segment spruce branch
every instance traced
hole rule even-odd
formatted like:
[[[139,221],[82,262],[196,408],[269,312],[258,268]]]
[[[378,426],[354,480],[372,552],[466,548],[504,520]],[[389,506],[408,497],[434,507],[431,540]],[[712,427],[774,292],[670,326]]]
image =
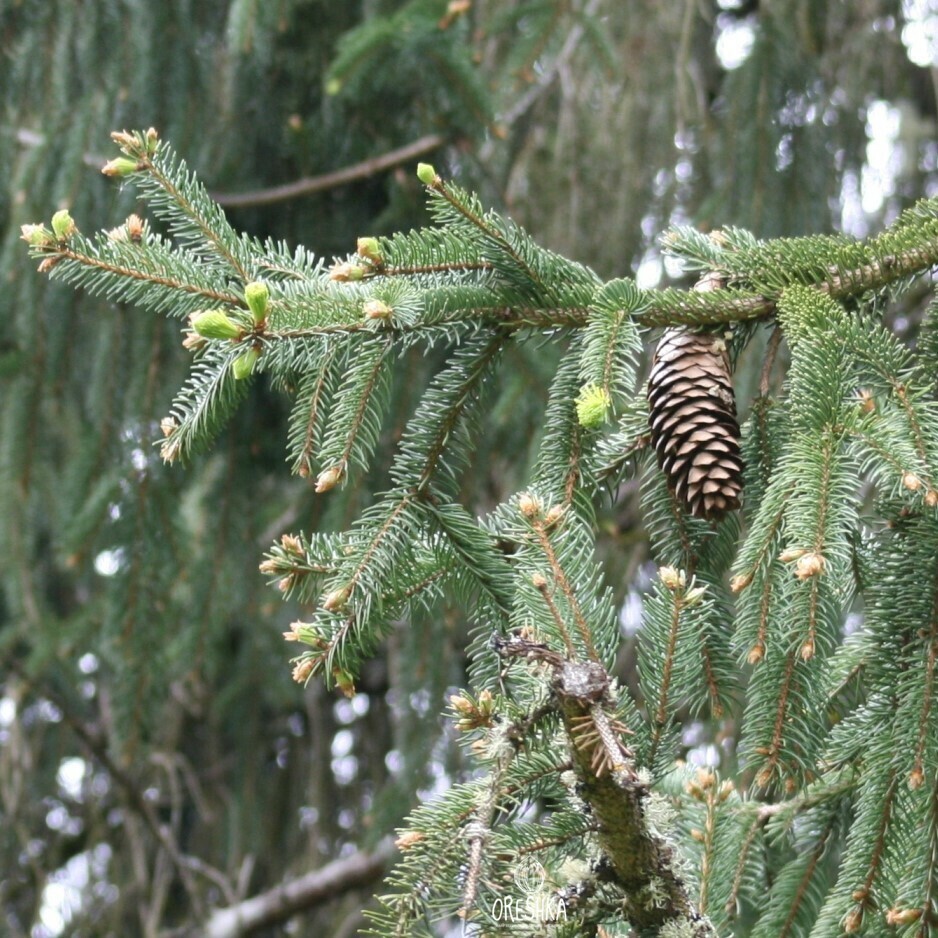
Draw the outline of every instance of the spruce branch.
[[[591,660],[598,661],[599,657],[593,642],[592,633],[574,589],[559,559],[551,538],[551,531],[559,522],[559,518],[551,518],[552,509],[543,517],[535,516],[530,519],[537,541],[547,561],[552,581],[565,599],[583,646]],[[576,660],[576,651],[571,639],[563,623],[562,617],[551,597],[547,581],[542,575],[534,584],[548,605],[561,633],[564,637],[571,660]]]
[[[134,175],[143,195],[152,203],[157,214],[170,222],[170,230],[183,241],[203,250],[208,247],[212,255],[222,259],[231,272],[244,283],[251,280],[246,264],[249,256],[240,238],[228,222],[221,208],[210,197],[204,187],[167,145],[160,140],[155,130],[151,128],[145,132],[115,132],[110,135],[130,161],[135,162],[133,171],[122,165],[121,159],[111,161],[101,170],[107,175]]]
[[[610,696],[611,680],[604,666],[596,661],[572,661],[540,644],[516,634],[497,643],[498,653],[507,659],[515,658],[548,665],[551,673],[551,688],[569,740],[575,770],[584,800],[590,805],[597,823],[597,835],[618,883],[629,897],[625,915],[635,928],[660,928],[671,919],[687,924],[690,936],[716,936],[709,921],[696,911],[676,867],[674,849],[650,828],[648,816],[648,785],[635,766],[631,751],[622,743],[617,732],[617,722],[610,712],[616,706]]]
[[[241,299],[236,293],[219,286],[196,270],[193,263],[186,263],[185,255],[170,250],[155,239],[142,251],[100,236],[93,242],[76,233],[68,241],[38,248],[38,256],[43,257],[43,263],[55,262],[47,268],[53,276],[84,287],[94,294],[103,294],[116,301],[132,302],[181,317],[194,307],[192,303],[238,305]]]
[[[321,443],[326,410],[338,380],[337,367],[342,346],[339,342],[318,347],[313,354],[318,358],[316,366],[302,377],[295,405],[290,417],[289,448],[293,456],[292,471],[302,477],[307,477],[313,473],[318,462],[317,456]]]
[[[506,744],[500,747],[493,766],[483,784],[480,799],[471,819],[464,829],[468,851],[465,882],[463,887],[462,904],[458,914],[463,920],[470,920],[478,897],[486,846],[492,835],[492,829],[500,801],[503,797],[504,777],[517,753],[516,746]]]
[[[938,664],[938,576],[932,578],[930,603],[931,607],[931,614],[928,621],[928,631],[922,636],[924,644],[923,683],[912,770],[907,781],[911,788],[920,788],[926,781],[926,753],[933,727],[934,720],[929,717],[935,704],[936,684]]]
[[[175,240],[164,239],[135,215],[109,234],[86,239],[66,210],[22,232],[43,272],[107,297],[190,319],[191,373],[164,422],[163,456],[172,462],[212,440],[247,392],[247,376],[264,371],[278,388],[299,388],[288,431],[290,459],[325,498],[356,468],[370,469],[388,410],[395,355],[430,348],[444,360],[406,425],[390,468],[390,484],[343,534],[284,535],[261,566],[285,596],[317,605],[311,622],[294,622],[285,638],[310,647],[295,660],[297,681],[318,671],[348,694],[360,663],[403,616],[419,629],[433,603],[452,596],[479,625],[469,652],[478,698],[464,697],[461,730],[487,730],[470,748],[489,772],[419,813],[384,924],[388,934],[410,934],[422,915],[460,911],[472,923],[488,926],[483,899],[527,857],[539,857],[554,874],[577,852],[591,859],[560,888],[584,896],[575,927],[599,933],[603,918],[660,934],[713,936],[762,875],[774,878],[753,934],[764,937],[874,928],[874,915],[911,934],[933,927],[938,829],[935,777],[938,649],[938,524],[938,428],[926,341],[912,352],[877,320],[876,297],[938,263],[938,202],[926,199],[876,238],[757,239],[736,228],[708,236],[687,230],[669,236],[667,247],[716,290],[640,289],[626,277],[603,283],[591,270],[541,249],[524,231],[424,165],[417,172],[429,189],[433,226],[385,238],[364,237],[328,271],[304,252],[239,236],[192,173],[153,133],[118,133],[122,154],[106,172],[135,181]],[[658,473],[648,472],[642,491],[644,530],[660,565],[660,581],[645,597],[637,664],[647,720],[609,675],[621,641],[616,605],[596,560],[598,487],[648,448],[645,405],[634,400],[640,330],[657,325],[732,326],[725,338],[735,359],[755,335],[759,319],[774,319],[746,436],[748,533],[740,548],[735,515],[713,525],[688,515]],[[521,494],[495,507],[483,523],[462,502],[465,474],[485,427],[485,394],[507,346],[534,338],[561,344],[533,471]],[[699,905],[695,907],[676,845],[660,830],[650,778],[665,787],[679,747],[674,716],[680,707],[718,717],[729,710],[738,676],[730,641],[753,665],[741,733],[745,770],[761,788],[778,786],[788,800],[750,810],[708,775],[691,794],[688,852],[699,861]],[[863,592],[863,627],[844,643],[842,625],[856,591]],[[138,557],[126,579],[130,607],[144,608]],[[784,386],[772,387],[782,335],[792,355]],[[530,825],[513,824],[519,804],[552,805]],[[722,580],[732,564],[736,610],[730,610]]]

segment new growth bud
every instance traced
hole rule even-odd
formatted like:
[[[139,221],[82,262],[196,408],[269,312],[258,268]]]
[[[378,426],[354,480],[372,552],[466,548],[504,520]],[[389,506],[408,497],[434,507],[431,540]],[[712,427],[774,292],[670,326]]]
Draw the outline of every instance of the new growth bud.
[[[672,591],[682,588],[686,585],[686,575],[684,571],[671,566],[666,566],[659,569],[659,577],[663,585],[668,589]]]
[[[419,843],[425,839],[425,835],[421,832],[409,830],[404,830],[395,841],[395,846],[402,852],[407,850]]]
[[[585,428],[597,428],[605,421],[608,410],[612,402],[609,394],[606,389],[594,384],[582,387],[576,401],[576,410],[579,424]]]
[[[52,233],[47,230],[44,226],[35,224],[25,224],[21,226],[21,240],[25,241],[30,247],[40,247],[49,245],[53,239]]]
[[[194,313],[190,318],[190,324],[193,330],[201,337],[211,339],[238,339],[242,334],[242,329],[221,309],[213,309]]]
[[[908,490],[913,492],[918,490],[922,487],[922,483],[918,476],[911,472],[907,472],[903,474],[902,481],[903,486]]]
[[[339,262],[332,267],[330,271],[330,279],[337,282],[355,282],[360,281],[364,278],[366,271],[364,267],[347,262]]]
[[[918,921],[922,917],[922,912],[921,908],[902,909],[894,907],[888,910],[886,917],[887,924],[893,926],[901,926],[911,924]]]
[[[688,589],[683,598],[683,604],[686,606],[691,606],[698,605],[703,599],[706,593],[706,586],[698,586]]]
[[[251,347],[233,361],[231,366],[233,377],[237,380],[243,380],[251,375],[260,356],[260,350],[255,347]]]
[[[322,493],[330,490],[338,484],[342,477],[342,468],[339,466],[334,466],[324,470],[318,475],[315,486],[315,493]]]
[[[534,520],[540,516],[542,509],[539,499],[530,493],[524,492],[519,497],[518,504],[518,508],[521,514],[526,518],[530,520]]]
[[[141,241],[143,237],[145,227],[143,219],[134,212],[125,220],[125,225],[127,236],[131,242],[137,243]]]
[[[113,131],[110,135],[111,139],[118,145],[123,152],[129,152],[138,145],[138,140],[134,133],[124,130],[119,131]]]
[[[292,673],[292,679],[298,683],[305,683],[313,672],[314,666],[314,659],[310,658],[304,658],[296,663]]]
[[[325,610],[332,612],[336,612],[340,611],[344,608],[351,593],[351,588],[347,586],[330,591],[323,599],[322,605]]]
[[[483,689],[477,701],[464,694],[454,695],[449,698],[452,707],[456,714],[456,728],[462,732],[468,732],[481,727],[491,725],[494,712],[494,699],[490,691]]]
[[[160,453],[161,457],[166,463],[171,464],[175,461],[179,454],[180,446],[178,439],[166,439],[163,443],[160,449]]]
[[[807,554],[808,550],[805,548],[788,548],[780,553],[778,559],[783,563],[788,563],[797,560]]]
[[[345,697],[350,698],[355,695],[355,690],[354,679],[351,673],[343,669],[337,668],[333,672],[333,678],[336,686],[342,693]]]
[[[366,319],[375,320],[389,320],[393,313],[392,308],[382,301],[378,299],[371,299],[364,304],[363,311]]]
[[[254,281],[247,284],[244,291],[245,299],[252,315],[255,325],[260,326],[266,319],[269,300],[269,289],[264,281]]]
[[[377,265],[383,264],[384,260],[380,250],[380,246],[378,240],[373,237],[362,237],[357,239],[356,251],[358,255]]]
[[[64,241],[77,231],[77,227],[69,212],[63,209],[57,212],[52,216],[51,223],[53,232],[57,240]]]
[[[101,172],[105,175],[111,177],[123,177],[129,175],[142,169],[144,164],[132,159],[125,157],[120,157],[107,162],[102,168]]]
[[[304,552],[302,542],[297,536],[289,534],[284,534],[281,538],[281,545],[284,550],[295,555],[302,555]]]
[[[565,509],[560,505],[553,505],[546,514],[544,520],[545,526],[549,529],[558,525],[562,520],[565,514]]]
[[[435,169],[431,164],[425,163],[418,163],[417,170],[418,179],[427,186],[433,186],[440,183],[440,178],[437,174]]]
[[[795,566],[795,576],[800,580],[805,580],[823,573],[826,564],[825,559],[822,555],[815,552],[809,552],[798,559]]]

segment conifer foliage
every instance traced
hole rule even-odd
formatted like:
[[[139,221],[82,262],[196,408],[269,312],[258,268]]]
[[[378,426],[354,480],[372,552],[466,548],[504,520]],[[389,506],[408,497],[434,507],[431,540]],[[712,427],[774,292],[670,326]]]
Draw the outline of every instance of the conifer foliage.
[[[294,392],[287,461],[324,497],[370,467],[387,413],[400,353],[414,347],[446,352],[400,437],[386,487],[345,531],[284,532],[261,565],[281,593],[312,608],[285,636],[299,648],[292,676],[351,691],[365,661],[401,619],[420,630],[443,597],[455,597],[475,620],[470,686],[450,699],[453,720],[480,771],[414,812],[397,842],[402,856],[371,925],[379,935],[432,935],[441,920],[462,918],[474,934],[663,936],[890,934],[925,937],[938,927],[938,417],[934,402],[934,314],[915,353],[883,325],[884,297],[938,265],[938,200],[921,201],[877,237],[759,240],[736,228],[708,238],[689,228],[671,230],[662,243],[688,270],[713,274],[721,283],[713,290],[642,290],[627,278],[604,281],[589,269],[540,247],[526,232],[423,164],[432,225],[386,238],[362,237],[354,251],[328,268],[303,250],[237,233],[185,164],[154,131],[119,132],[106,173],[135,184],[149,213],[91,236],[65,211],[22,232],[42,272],[87,291],[181,320],[192,370],[161,426],[163,460],[183,464],[214,439],[260,376]],[[459,499],[475,443],[489,431],[486,401],[510,345],[551,341],[561,347],[534,468],[525,488],[480,518]],[[616,681],[620,623],[596,553],[596,505],[607,485],[631,473],[643,475],[643,514],[659,567],[644,604],[636,688]],[[668,478],[652,457],[636,360],[644,331],[719,327],[731,360],[752,351],[763,325],[782,337],[791,359],[782,391],[761,388],[743,428],[747,497],[737,513],[740,468],[726,371],[701,359],[711,337],[667,338],[651,383],[652,427]],[[676,761],[678,715],[742,721],[740,773],[691,772]],[[711,397],[714,387],[723,407],[675,444],[676,427],[656,424],[668,395]],[[716,455],[718,490],[697,478],[701,461],[682,462],[686,440]],[[507,927],[504,910],[518,883],[541,900]],[[676,388],[661,377],[670,350],[695,362]],[[845,615],[862,602],[863,625],[844,639]],[[766,375],[780,343],[766,345]]]

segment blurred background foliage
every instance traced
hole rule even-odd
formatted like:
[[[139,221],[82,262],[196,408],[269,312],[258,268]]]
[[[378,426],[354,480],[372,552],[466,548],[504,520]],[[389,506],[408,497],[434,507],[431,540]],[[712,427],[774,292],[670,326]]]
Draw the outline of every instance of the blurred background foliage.
[[[465,769],[441,716],[448,688],[464,684],[466,620],[457,608],[432,623],[432,646],[401,622],[350,698],[292,684],[282,632],[303,611],[284,604],[256,570],[265,549],[285,531],[344,529],[388,482],[381,469],[326,497],[313,495],[311,480],[291,477],[284,456],[288,397],[259,384],[213,451],[184,466],[164,467],[155,451],[160,421],[189,366],[178,325],[80,294],[35,276],[18,230],[67,206],[83,231],[116,225],[137,208],[133,193],[100,176],[112,129],[156,126],[228,209],[237,228],[306,246],[327,260],[354,250],[355,238],[422,224],[426,219],[413,159],[395,160],[397,150],[418,143],[437,167],[525,226],[538,241],[611,277],[633,274],[647,287],[668,276],[654,238],[671,223],[748,226],[759,236],[873,231],[917,197],[938,192],[936,113],[938,8],[933,0],[683,0],[669,4],[641,0],[359,0],[164,0],[8,0],[0,6],[0,284],[0,931],[15,937],[196,934],[207,913],[377,842],[415,805]],[[536,437],[557,352],[531,343],[512,349],[463,498],[480,514],[520,486]],[[628,633],[646,581],[647,546],[629,482],[603,506],[603,544]],[[374,887],[365,883],[260,933],[352,935]],[[439,359],[415,354],[401,361],[377,465],[386,467],[402,427]],[[897,329],[914,339],[920,300],[913,293],[892,313]],[[325,179],[286,199],[265,190],[310,177]],[[739,363],[741,405],[755,382],[754,356]],[[391,166],[375,173],[369,161],[389,154]],[[328,175],[357,166],[344,185]]]

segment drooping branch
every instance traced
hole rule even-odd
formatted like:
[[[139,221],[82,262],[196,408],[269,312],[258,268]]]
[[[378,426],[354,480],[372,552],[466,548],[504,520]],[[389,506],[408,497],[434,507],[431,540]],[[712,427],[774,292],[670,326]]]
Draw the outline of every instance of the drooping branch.
[[[329,901],[345,893],[372,884],[383,876],[395,852],[393,842],[389,839],[381,842],[372,852],[359,851],[229,907],[215,910],[198,933],[204,938],[240,938],[260,929],[282,923],[298,913]]]
[[[445,137],[439,134],[431,134],[377,156],[331,172],[311,177],[304,177],[290,183],[242,193],[213,193],[213,198],[222,206],[232,208],[253,207],[302,197],[364,179],[417,158],[437,149],[445,143]]]

